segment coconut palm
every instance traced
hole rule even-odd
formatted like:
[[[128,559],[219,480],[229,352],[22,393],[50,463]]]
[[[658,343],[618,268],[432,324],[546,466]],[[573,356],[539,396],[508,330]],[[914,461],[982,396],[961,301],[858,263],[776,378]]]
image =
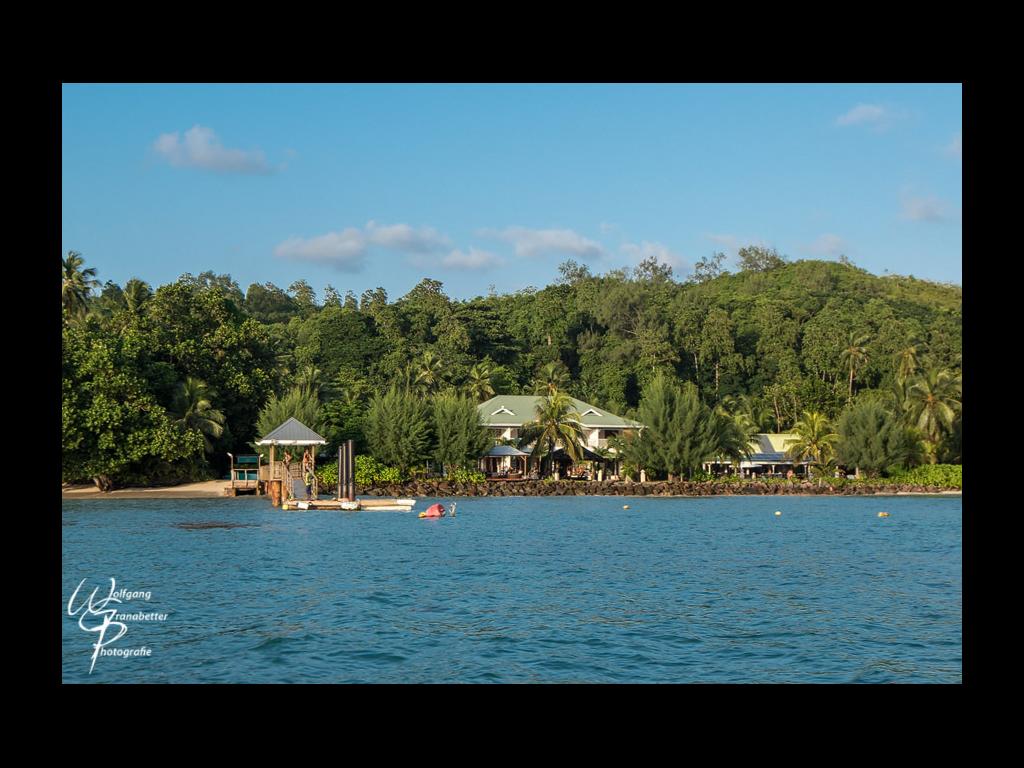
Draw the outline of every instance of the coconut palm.
[[[869,336],[865,335],[859,335],[855,332],[850,332],[847,345],[843,350],[841,354],[841,360],[849,364],[849,388],[848,399],[852,400],[853,386],[856,369],[862,366],[867,361],[867,352],[866,345],[869,340]]]
[[[323,384],[322,375],[322,371],[314,365],[306,365],[297,373],[296,380],[296,385],[305,392],[308,396],[318,398]]]
[[[536,407],[536,419],[524,425],[520,434],[520,446],[533,445],[532,455],[538,458],[551,455],[559,443],[573,462],[582,460],[584,437],[580,423],[582,417],[576,410],[572,399],[563,392],[557,391],[539,400]]]
[[[565,388],[569,381],[569,373],[562,361],[554,361],[542,366],[534,380],[534,394],[542,394],[550,396]]]
[[[202,434],[206,452],[211,454],[214,448],[210,438],[219,438],[223,433],[225,418],[223,414],[213,408],[211,401],[215,392],[198,378],[188,377],[183,381],[178,383],[170,413],[176,422],[187,429],[197,429]]]
[[[124,290],[124,297],[128,312],[134,315],[140,315],[144,304],[152,298],[152,292],[149,285],[140,279],[132,278],[126,284]]]
[[[93,290],[101,284],[95,277],[98,271],[94,268],[83,268],[84,260],[79,252],[69,251],[66,257],[62,259],[62,306],[69,317],[81,318],[86,314],[88,307],[88,300]]]
[[[921,367],[921,357],[924,353],[924,342],[916,337],[912,336],[907,340],[906,344],[893,355],[894,362],[896,369],[896,377],[898,381],[903,382],[915,375]]]
[[[731,461],[736,473],[739,474],[740,463],[749,457],[751,440],[759,431],[759,427],[751,421],[749,415],[742,410],[735,412],[730,412],[720,405],[713,413],[712,426],[712,431],[714,442],[714,457],[719,464],[726,460]]]
[[[936,463],[938,446],[944,434],[952,430],[955,417],[961,407],[962,385],[960,376],[954,374],[949,370],[932,367],[919,376],[908,389],[908,398],[910,405],[910,414],[914,424],[924,435],[928,449],[930,463]]]
[[[786,441],[787,455],[796,461],[810,461],[812,465],[821,466],[827,465],[833,455],[835,445],[838,440],[838,435],[832,431],[832,425],[824,415],[818,412],[809,412],[805,411],[801,419],[794,424],[793,431],[798,437]],[[811,478],[811,466],[808,466],[808,478]]]
[[[441,383],[441,373],[444,367],[441,359],[434,352],[427,350],[415,365],[413,386],[421,392],[427,394],[435,392]]]
[[[475,365],[470,369],[468,378],[466,388],[471,397],[478,402],[482,402],[494,396],[495,392],[491,380],[492,370],[490,366],[486,361]]]

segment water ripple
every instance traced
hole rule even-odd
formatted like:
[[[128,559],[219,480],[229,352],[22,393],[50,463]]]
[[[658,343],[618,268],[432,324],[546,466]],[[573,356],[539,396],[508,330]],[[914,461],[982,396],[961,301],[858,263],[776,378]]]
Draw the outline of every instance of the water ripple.
[[[97,584],[115,576],[119,588],[153,591],[150,602],[125,604],[125,610],[165,612],[167,621],[133,624],[119,645],[152,647],[150,658],[101,658],[89,676],[90,638],[66,615],[62,635],[63,678],[69,682],[960,682],[962,675],[961,503],[959,498],[887,498],[889,517],[881,525],[871,498],[784,498],[632,499],[629,515],[614,498],[560,497],[549,499],[460,499],[458,517],[429,522],[404,514],[282,513],[262,499],[71,501],[63,506],[63,604],[83,577]]]

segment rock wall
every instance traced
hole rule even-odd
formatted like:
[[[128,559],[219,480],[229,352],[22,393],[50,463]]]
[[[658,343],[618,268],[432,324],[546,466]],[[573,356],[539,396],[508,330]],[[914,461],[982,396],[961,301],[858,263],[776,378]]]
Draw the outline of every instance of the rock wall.
[[[592,495],[635,496],[779,495],[864,495],[906,493],[938,493],[957,489],[892,483],[882,480],[838,483],[834,485],[826,481],[790,481],[786,483],[753,481],[720,483],[714,482],[664,481],[643,483],[567,481],[550,482],[536,481],[463,483],[439,480],[427,480],[375,487],[357,486],[357,494],[388,497],[524,496],[569,496]]]

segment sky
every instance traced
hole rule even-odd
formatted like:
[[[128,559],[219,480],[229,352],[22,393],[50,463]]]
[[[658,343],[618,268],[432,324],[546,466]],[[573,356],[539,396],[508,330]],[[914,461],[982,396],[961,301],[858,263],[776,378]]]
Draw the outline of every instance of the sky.
[[[354,84],[350,85],[66,85],[62,88],[62,253],[78,250],[103,282],[140,278],[157,287],[187,273],[229,273],[245,291],[250,284],[271,282],[283,288],[303,278],[321,295],[325,285],[357,294],[381,285],[396,300],[426,276],[441,281],[447,294],[458,299],[544,286],[558,279],[558,264],[570,258],[599,274],[655,257],[684,280],[697,261],[721,250],[732,263],[740,246],[771,246],[790,259],[837,259],[841,254],[874,274],[894,273],[958,284],[962,282],[962,90],[960,85],[513,85]]]

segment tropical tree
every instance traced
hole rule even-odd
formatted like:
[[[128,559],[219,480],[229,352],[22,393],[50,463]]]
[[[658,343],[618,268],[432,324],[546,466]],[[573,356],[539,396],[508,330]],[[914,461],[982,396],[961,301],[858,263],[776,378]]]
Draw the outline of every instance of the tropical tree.
[[[832,431],[832,425],[822,413],[805,411],[802,418],[794,424],[793,431],[798,437],[787,441],[787,455],[797,461],[809,461],[813,465],[821,467],[827,465],[833,454],[838,435]],[[808,478],[811,478],[811,466],[808,465]]]
[[[919,376],[908,389],[909,410],[912,421],[923,434],[925,438],[930,463],[936,463],[938,447],[944,435],[952,431],[957,412],[961,410],[961,378],[948,370],[932,367]]]
[[[580,423],[582,417],[576,410],[572,399],[563,392],[557,390],[537,401],[534,420],[524,425],[520,433],[520,447],[533,445],[532,455],[539,458],[550,457],[559,443],[573,462],[582,460],[584,437]]]
[[[422,397],[411,391],[392,386],[385,395],[377,394],[371,399],[363,427],[367,442],[374,457],[385,464],[399,468],[401,474],[405,476],[409,468],[428,458],[431,440],[430,415],[429,405]]]
[[[323,386],[322,371],[314,365],[306,365],[297,373],[296,380],[296,384],[307,396],[318,399]]]
[[[440,463],[446,474],[454,469],[467,468],[473,465],[491,444],[489,431],[482,423],[476,403],[473,398],[449,393],[434,396],[433,408],[435,443],[434,458]]]
[[[132,278],[125,284],[124,291],[124,298],[128,312],[136,316],[141,314],[144,306],[152,297],[152,291],[149,285],[145,282],[136,278]]]
[[[896,371],[896,380],[901,383],[905,382],[919,371],[924,347],[924,342],[916,337],[910,337],[902,347],[894,353],[893,358]]]
[[[213,408],[212,402],[215,392],[200,379],[190,376],[178,383],[172,405],[169,411],[176,424],[190,430],[198,430],[202,435],[206,453],[213,453],[213,445],[211,438],[220,438],[224,431],[225,417],[221,412]]]
[[[699,469],[705,461],[719,457],[733,456],[738,458],[746,448],[746,437],[731,418],[714,412],[700,400],[696,387],[691,381],[681,385],[664,375],[658,375],[644,388],[636,418],[645,425],[636,439],[629,443],[630,458],[645,469],[667,473],[670,482],[682,473],[688,476]]]
[[[198,432],[185,430],[175,424],[154,395],[147,379],[146,342],[132,331],[116,334],[82,325],[64,327],[62,338],[62,479],[68,483],[90,478],[102,491],[108,491],[124,478],[139,471],[146,473],[192,461],[202,455],[203,442]]]
[[[859,334],[855,332],[850,332],[846,347],[842,350],[840,359],[849,366],[849,385],[848,400],[852,400],[853,394],[853,384],[856,370],[866,363],[868,354],[866,346],[869,340],[869,336]]]
[[[318,399],[300,386],[294,386],[278,399],[277,394],[272,394],[259,414],[256,425],[257,437],[265,436],[291,418],[294,418],[314,431],[319,431],[323,425],[321,406]]]
[[[69,251],[66,257],[62,257],[62,305],[64,310],[69,318],[81,318],[86,314],[88,307],[88,300],[93,290],[99,287],[100,283],[96,278],[97,270],[93,268],[83,268],[85,262],[80,253],[73,251]]]
[[[413,386],[423,394],[429,394],[435,392],[439,387],[442,381],[443,362],[434,352],[427,350],[421,357],[413,369]]]
[[[492,368],[487,361],[474,365],[470,369],[466,385],[467,393],[477,402],[482,402],[494,396],[495,392],[491,379],[492,373]]]
[[[548,362],[540,368],[534,380],[534,394],[541,394],[551,396],[557,392],[564,389],[570,380],[569,372],[561,361]]]
[[[838,460],[842,465],[855,467],[859,471],[863,470],[870,476],[876,476],[887,468],[894,465],[908,465],[916,459],[915,441],[913,435],[895,414],[875,399],[857,401],[843,411],[839,421],[836,454]]]

